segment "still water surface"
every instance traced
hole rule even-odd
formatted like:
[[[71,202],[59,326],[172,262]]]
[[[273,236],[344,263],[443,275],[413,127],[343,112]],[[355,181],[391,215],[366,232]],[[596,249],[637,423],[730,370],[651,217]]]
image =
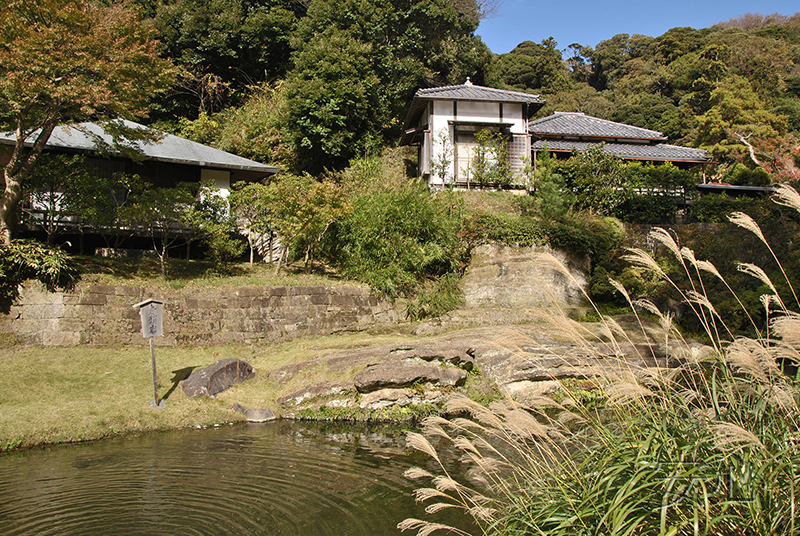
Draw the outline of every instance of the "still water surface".
[[[406,467],[426,462],[405,449],[402,428],[285,422],[258,425],[242,425],[113,439],[87,444],[56,446],[0,455],[0,535],[89,535],[94,534],[201,535],[298,535],[375,536],[400,534],[395,525],[407,517],[425,517],[423,506],[413,503],[413,485],[402,476]]]

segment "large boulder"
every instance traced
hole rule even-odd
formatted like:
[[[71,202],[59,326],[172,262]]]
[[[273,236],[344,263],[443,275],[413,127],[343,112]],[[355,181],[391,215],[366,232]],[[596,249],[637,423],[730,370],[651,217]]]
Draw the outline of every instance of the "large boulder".
[[[395,347],[390,350],[389,355],[402,358],[408,360],[417,358],[428,363],[438,363],[444,365],[451,365],[468,371],[472,370],[474,363],[474,349],[446,343],[417,344]]]
[[[402,407],[411,405],[434,404],[440,402],[444,395],[442,391],[437,389],[427,390],[418,390],[405,388],[401,389],[380,389],[380,390],[362,394],[359,401],[360,409],[379,410],[384,408],[397,406]]]
[[[333,402],[333,405],[339,407],[349,405],[345,401],[353,391],[353,385],[350,383],[344,383],[332,384],[328,381],[304,387],[300,390],[277,399],[278,404],[284,407],[295,408],[302,407],[324,405],[319,401],[329,402]]]
[[[236,358],[225,358],[211,365],[194,371],[182,383],[183,392],[190,398],[202,396],[213,397],[220,393],[225,391],[234,385],[251,379],[255,376],[255,372],[251,365],[244,361]]]

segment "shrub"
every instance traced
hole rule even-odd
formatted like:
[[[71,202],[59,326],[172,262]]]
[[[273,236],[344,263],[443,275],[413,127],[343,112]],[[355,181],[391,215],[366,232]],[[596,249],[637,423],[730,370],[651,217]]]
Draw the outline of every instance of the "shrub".
[[[501,213],[480,214],[467,224],[468,232],[474,236],[474,240],[484,241],[495,241],[514,246],[529,246],[544,242],[546,236],[543,224],[537,219]]]
[[[725,175],[723,180],[728,183],[733,185],[748,186],[767,186],[771,184],[771,179],[770,174],[760,167],[756,167],[752,169],[740,163],[737,163],[729,169]]]
[[[709,194],[698,198],[692,204],[689,209],[688,220],[701,223],[717,223],[726,221],[727,215],[735,211],[750,211],[759,201],[749,198],[736,198],[730,197],[724,194]]]
[[[464,304],[463,294],[459,286],[460,279],[457,274],[449,273],[438,278],[427,281],[418,287],[415,297],[406,304],[406,316],[411,320],[418,320],[431,317],[438,317]]]
[[[346,277],[366,282],[373,288],[391,297],[406,296],[414,292],[420,282],[460,271],[467,252],[457,237],[458,221],[449,215],[448,207],[440,204],[422,184],[411,184],[395,190],[367,192],[352,200],[352,213],[337,224],[325,247],[327,256],[338,263]]]
[[[624,229],[621,223],[613,217],[600,217],[587,213],[568,213],[563,217],[546,222],[545,227],[548,243],[554,248],[589,257],[594,264],[619,245],[624,234]]]
[[[58,289],[70,290],[74,287],[80,277],[77,267],[64,252],[32,241],[17,240],[6,246],[0,246],[0,311],[7,312],[12,304],[19,298],[19,287],[27,280],[31,279],[38,280],[50,291]]]

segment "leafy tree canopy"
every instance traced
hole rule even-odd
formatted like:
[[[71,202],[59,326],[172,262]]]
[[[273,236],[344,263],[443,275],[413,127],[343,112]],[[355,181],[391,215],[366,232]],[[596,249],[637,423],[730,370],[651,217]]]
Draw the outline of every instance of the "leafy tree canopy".
[[[413,2],[398,0],[333,1],[317,0],[312,2],[294,37],[294,66],[287,78],[288,118],[287,127],[302,168],[314,174],[324,169],[343,169],[354,156],[362,156],[386,142],[397,138],[407,106],[417,88],[450,83],[462,83],[468,75],[477,83],[483,82],[483,70],[489,56],[488,48],[475,36],[481,4],[464,0],[420,0]]]
[[[175,0],[161,2],[150,9],[161,43],[158,49],[162,55],[171,59],[184,70],[174,93],[160,103],[160,111],[167,116],[177,114],[194,118],[201,112],[216,112],[227,106],[241,103],[242,91],[248,86],[265,81],[272,82],[285,78],[290,65],[291,46],[290,41],[299,21],[306,13],[303,2],[286,0]]]
[[[529,41],[522,42],[509,53],[501,56],[493,62],[487,74],[487,82],[492,85],[519,91],[538,90],[545,92],[553,92],[570,87],[565,64],[562,59],[561,52],[556,48],[557,43],[550,37],[539,44]]]
[[[718,177],[734,162],[760,165],[777,180],[800,180],[800,161],[795,150],[800,129],[800,85],[796,70],[800,57],[800,13],[790,17],[778,15],[749,15],[705,29],[674,28],[658,37],[618,34],[592,48],[574,42],[563,53],[560,71],[555,60],[543,71],[542,56],[558,60],[547,48],[557,51],[555,42],[543,42],[541,46],[528,41],[494,61],[490,70],[492,83],[522,90],[536,86],[547,95],[547,104],[540,112],[540,117],[556,111],[575,111],[664,132],[672,142],[709,149],[720,166]],[[566,76],[567,85],[561,88],[561,76]]]
[[[172,80],[173,70],[169,62],[158,58],[152,28],[139,20],[139,15],[130,2],[117,2],[106,5],[91,1],[75,0],[14,0],[0,5],[0,126],[15,131],[17,143],[4,170],[5,191],[0,206],[0,230],[7,245],[10,241],[23,183],[57,124],[124,117],[129,118],[145,114],[151,96],[167,87]],[[31,137],[33,148],[25,148],[22,143]]]

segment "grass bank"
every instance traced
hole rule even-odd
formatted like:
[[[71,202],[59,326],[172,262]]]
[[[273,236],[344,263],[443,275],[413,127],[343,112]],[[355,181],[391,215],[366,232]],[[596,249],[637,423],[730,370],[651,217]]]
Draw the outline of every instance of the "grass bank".
[[[50,443],[73,442],[98,439],[114,435],[203,426],[243,420],[243,416],[230,410],[234,402],[253,408],[273,407],[277,398],[295,390],[303,382],[336,381],[338,377],[321,367],[312,368],[284,386],[268,378],[271,371],[292,363],[306,360],[321,352],[378,343],[392,343],[406,339],[401,335],[378,335],[363,333],[357,334],[301,339],[276,345],[260,347],[229,346],[208,348],[156,348],[159,392],[168,407],[156,411],[148,403],[154,398],[149,347],[88,348],[84,347],[64,348],[20,347],[5,349],[0,362],[0,377],[4,378],[3,396],[0,400],[0,451]],[[244,359],[256,369],[256,379],[236,386],[212,399],[187,399],[178,383],[188,369],[199,368],[229,356]]]
[[[78,265],[83,283],[110,285],[127,285],[146,286],[150,288],[209,288],[225,286],[236,287],[259,286],[317,286],[358,285],[356,282],[343,280],[335,273],[324,266],[315,264],[306,271],[305,267],[288,264],[284,266],[280,274],[274,276],[274,266],[260,262],[252,264],[244,263],[230,263],[220,266],[208,261],[197,260],[167,259],[167,278],[161,277],[158,259],[144,257],[128,258],[106,258],[94,256],[75,256],[71,258]]]

